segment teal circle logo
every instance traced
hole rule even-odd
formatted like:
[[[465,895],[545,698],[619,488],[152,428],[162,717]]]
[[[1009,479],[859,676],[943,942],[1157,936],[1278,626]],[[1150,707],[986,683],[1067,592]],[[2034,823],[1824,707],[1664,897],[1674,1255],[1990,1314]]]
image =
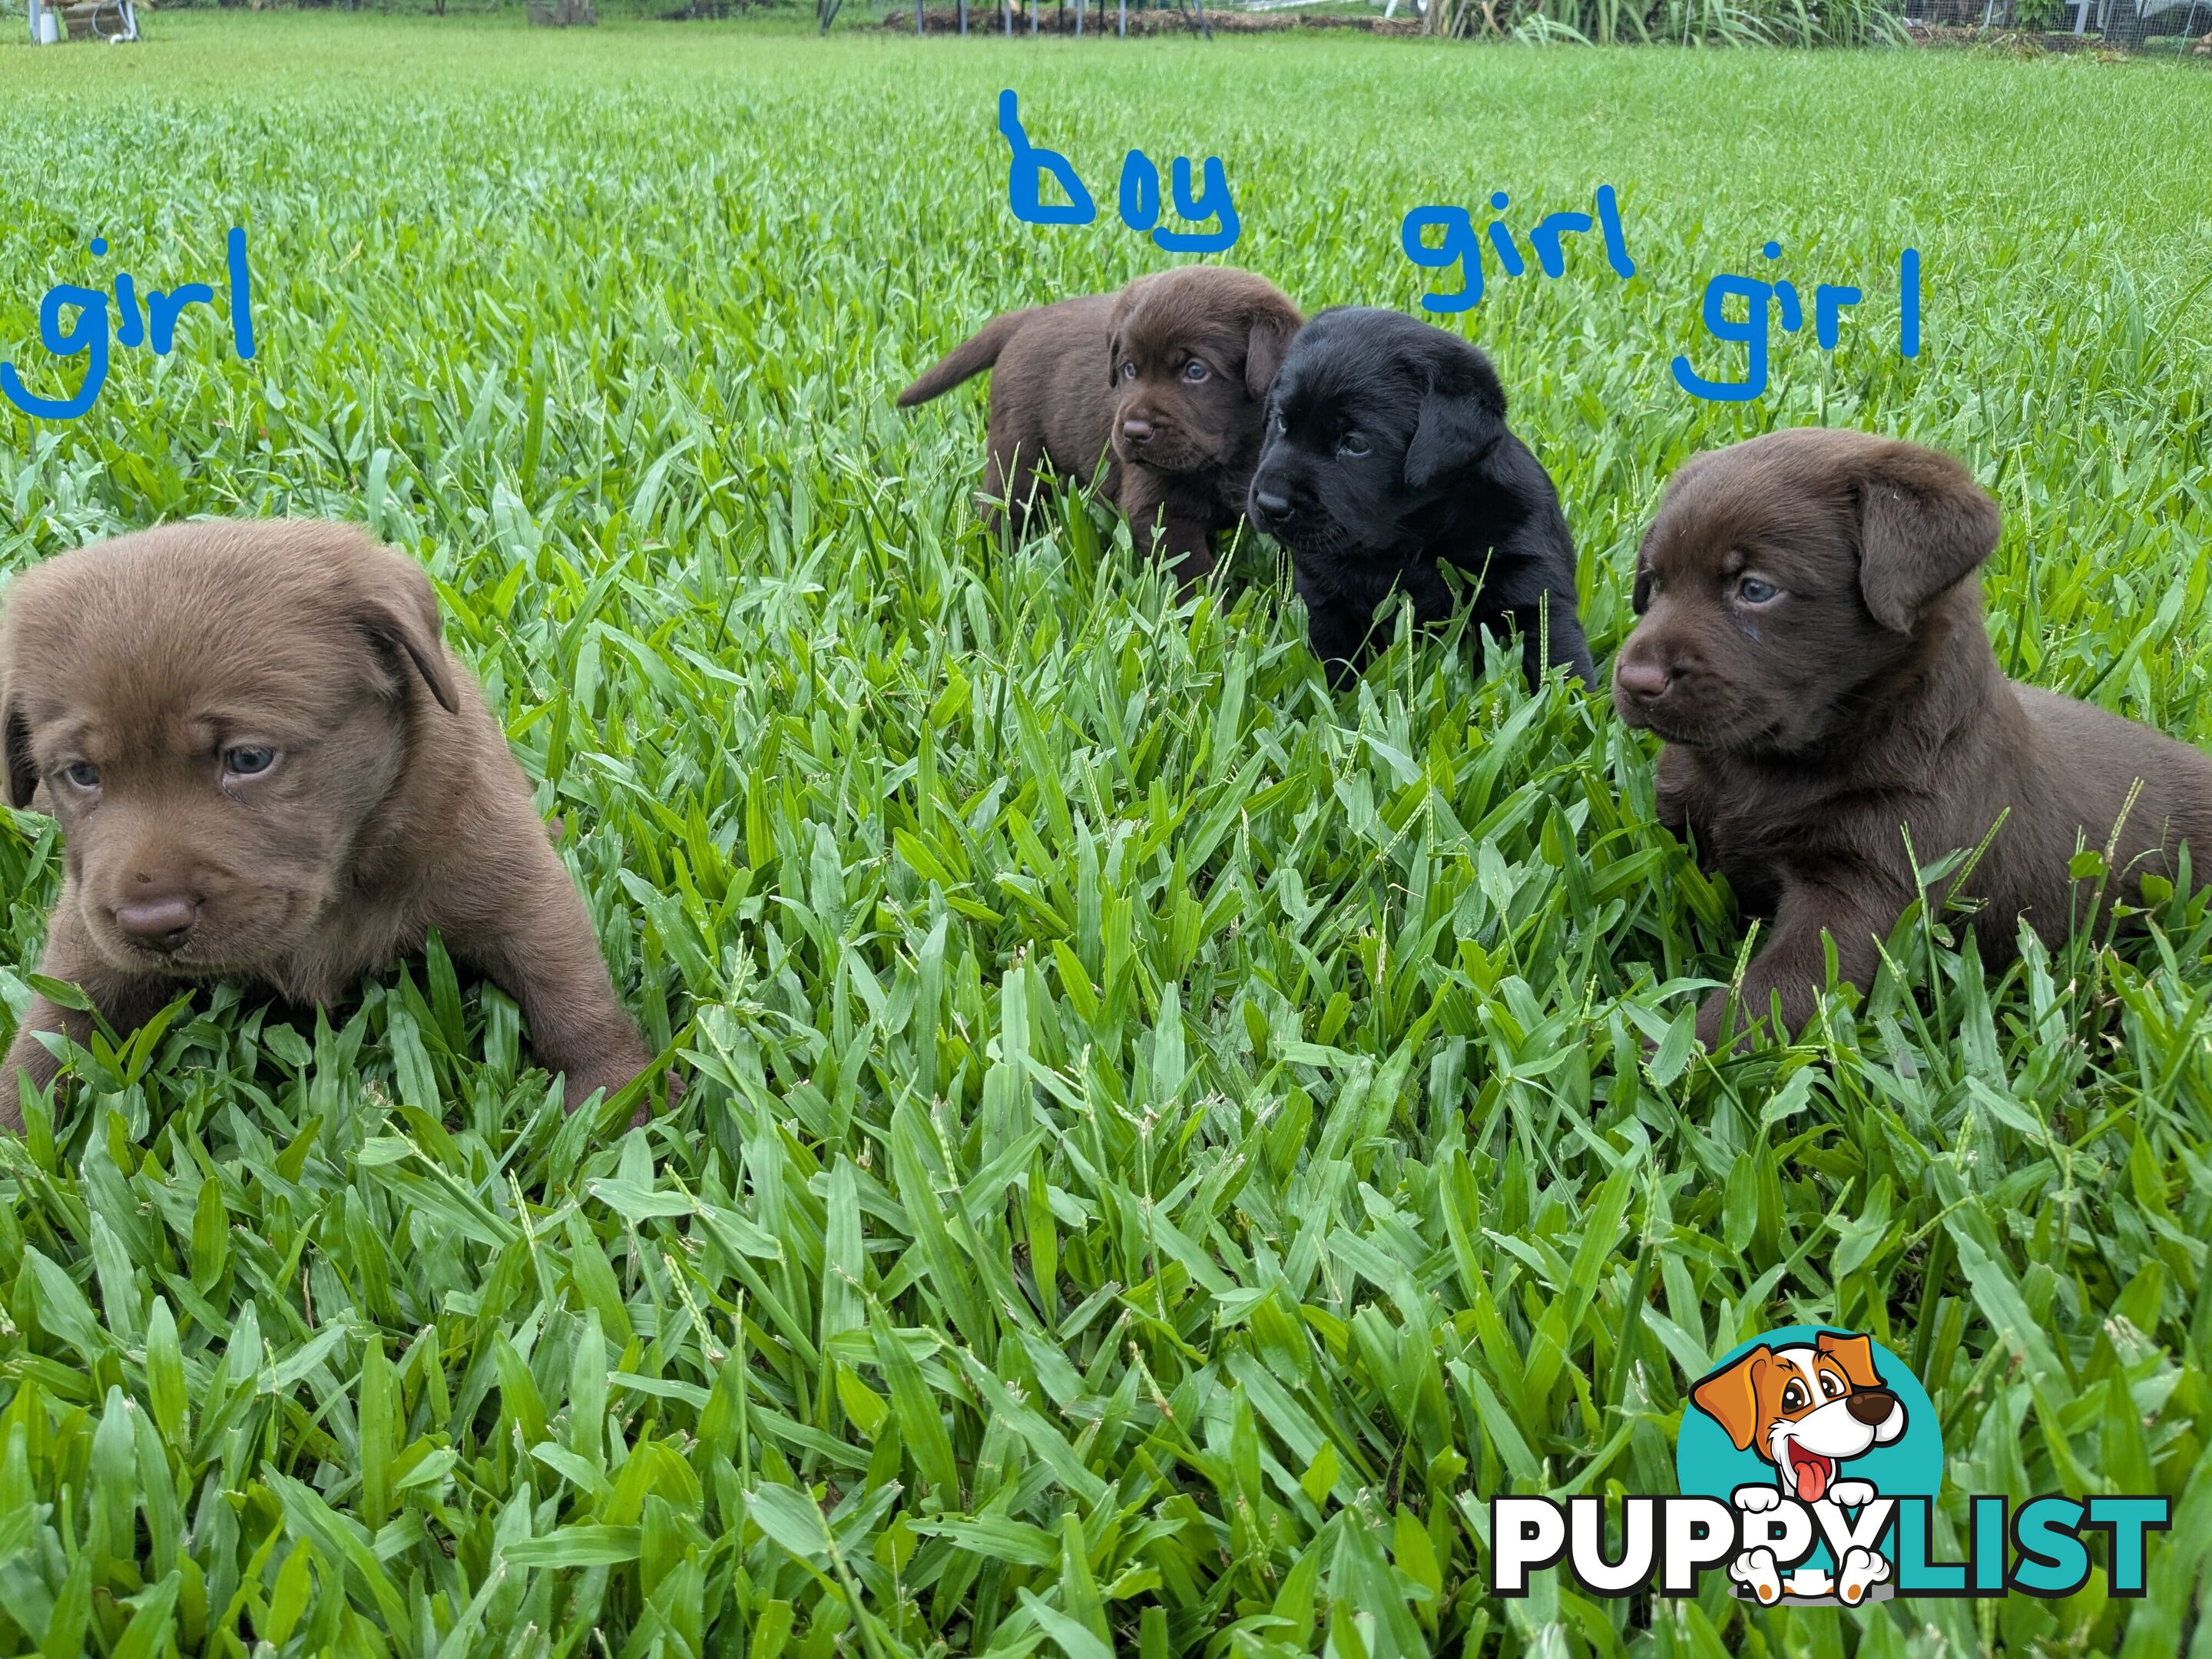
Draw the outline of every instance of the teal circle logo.
[[[1855,1605],[1894,1594],[1887,1565],[1897,1555],[1894,1511],[1869,1508],[1879,1500],[1937,1497],[1945,1462],[1936,1412],[1923,1388],[1896,1354],[1863,1334],[1807,1324],[1775,1329],[1735,1346],[1691,1388],[1676,1442],[1676,1479],[1681,1493],[1715,1498],[1747,1516],[1771,1515],[1789,1501],[1844,1522],[1887,1511],[1891,1516],[1876,1538],[1848,1550],[1841,1569],[1819,1528],[1810,1553],[1796,1562],[1748,1552],[1729,1569],[1739,1595],[1769,1602]]]

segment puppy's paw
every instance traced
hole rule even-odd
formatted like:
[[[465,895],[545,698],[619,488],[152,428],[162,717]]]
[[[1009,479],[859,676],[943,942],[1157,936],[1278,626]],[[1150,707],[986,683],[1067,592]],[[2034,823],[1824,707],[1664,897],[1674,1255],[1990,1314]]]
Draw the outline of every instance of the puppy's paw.
[[[1781,1576],[1772,1552],[1764,1547],[1742,1552],[1730,1564],[1728,1570],[1730,1577],[1754,1595],[1764,1605],[1772,1606],[1782,1595]]]
[[[1757,1513],[1776,1509],[1781,1502],[1781,1493],[1778,1486],[1754,1484],[1736,1487],[1732,1498],[1733,1506],[1741,1512]]]
[[[568,1073],[564,1085],[563,1109],[573,1113],[596,1092],[603,1091],[609,1100],[629,1085],[638,1076],[645,1063],[638,1058],[613,1062],[581,1065]],[[665,1074],[668,1101],[672,1109],[680,1101],[685,1085],[672,1069]],[[629,1127],[640,1127],[650,1121],[649,1095],[641,1097]]]
[[[1855,1606],[1860,1603],[1872,1587],[1888,1579],[1892,1569],[1886,1558],[1873,1551],[1860,1547],[1854,1547],[1847,1551],[1837,1585],[1837,1592],[1845,1605]]]
[[[1877,1494],[1872,1483],[1860,1480],[1839,1480],[1833,1483],[1827,1494],[1830,1499],[1841,1507],[1853,1509],[1860,1507],[1871,1501]]]

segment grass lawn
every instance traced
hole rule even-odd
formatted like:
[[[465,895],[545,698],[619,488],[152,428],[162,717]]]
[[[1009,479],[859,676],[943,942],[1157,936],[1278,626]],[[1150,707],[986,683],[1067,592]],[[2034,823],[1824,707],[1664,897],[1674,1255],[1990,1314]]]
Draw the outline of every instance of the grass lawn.
[[[42,392],[73,384],[35,344],[39,297],[58,281],[221,282],[225,228],[249,228],[260,349],[250,364],[196,311],[169,357],[123,349],[96,409],[65,425],[0,411],[0,572],[165,517],[280,511],[355,518],[422,557],[574,859],[624,996],[693,1079],[678,1112],[632,1133],[550,1107],[511,1003],[417,958],[309,1026],[222,990],[122,1054],[101,1053],[0,1158],[0,1652],[470,1656],[1449,1653],[1828,1656],[2212,1651],[2197,1604],[2212,1512],[2212,921],[2203,896],[2164,904],[2149,933],[1984,974],[1938,918],[1907,917],[1885,979],[1796,1045],[1709,1063],[1688,1042],[1694,1003],[1744,950],[1735,904],[1653,821],[1650,750],[1593,696],[1522,690],[1515,655],[1402,638],[1353,694],[1327,692],[1272,550],[1248,547],[1216,590],[1183,604],[1079,502],[1011,556],[977,527],[981,392],[900,416],[892,392],[994,310],[1116,283],[1167,261],[1113,217],[1121,153],[1222,155],[1246,228],[1234,255],[1306,302],[1418,303],[1400,216],[1510,191],[1516,228],[1614,185],[1638,274],[1502,279],[1460,324],[1491,351],[1577,532],[1591,644],[1602,661],[1629,626],[1627,572],[1661,479],[1690,452],[1778,425],[1856,422],[1960,453],[2003,501],[1990,625],[2011,672],[2211,744],[2212,80],[2198,65],[1963,56],[1495,50],[1355,40],[995,44],[639,21],[556,34],[498,20],[158,12],[139,48],[0,49],[0,348]],[[1957,1559],[1969,1493],[2166,1492],[2178,1502],[2143,1600],[1932,1601],[1741,1615],[1714,1573],[1694,1601],[1486,1596],[1486,1498],[1503,1491],[1668,1492],[1686,1385],[1742,1337],[1802,1321],[1871,1330],[1926,1382],[1949,1454],[1938,1548]],[[1836,353],[1778,334],[1768,396],[1734,406],[1686,397],[1668,364],[1739,372],[1697,321],[1705,280],[1723,270],[1862,287]],[[0,1036],[24,1003],[61,857],[45,819],[0,815]],[[1033,138],[1070,155],[1106,210],[1090,228],[1032,229],[1008,215],[994,94],[1012,84]],[[1899,357],[1897,259],[1924,257],[1924,349]]]

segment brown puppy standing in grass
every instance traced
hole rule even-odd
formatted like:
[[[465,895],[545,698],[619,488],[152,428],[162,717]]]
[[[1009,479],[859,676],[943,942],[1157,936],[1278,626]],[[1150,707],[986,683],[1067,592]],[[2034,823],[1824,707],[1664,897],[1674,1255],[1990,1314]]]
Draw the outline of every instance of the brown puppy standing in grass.
[[[112,1025],[127,1034],[196,981],[258,980],[301,1005],[338,1000],[359,976],[420,947],[434,926],[453,954],[515,997],[540,1064],[564,1075],[572,1109],[595,1090],[618,1091],[649,1063],[637,1031],[618,1001],[580,896],[533,806],[530,787],[471,677],[444,649],[435,593],[421,567],[348,526],[282,521],[179,524],[62,555],[17,579],[0,615],[0,726],[6,803],[22,809],[38,790],[65,832],[64,876],[40,971],[80,987]],[[18,1072],[43,1087],[58,1067],[38,1032],[88,1039],[89,1019],[38,997],[0,1065],[0,1126],[21,1130]]]
[[[1005,503],[1015,535],[1021,535],[1042,470],[1086,484],[1106,463],[1099,493],[1123,513],[1139,550],[1155,545],[1186,583],[1201,580],[1213,569],[1212,534],[1240,521],[1262,435],[1262,410],[1269,384],[1303,319],[1289,298],[1257,275],[1226,267],[1190,266],[1137,278],[1117,294],[1086,296],[1000,316],[900,393],[900,408],[925,402],[991,367],[987,498]],[[995,532],[1001,521],[995,508],[988,516]]]
[[[2212,866],[2212,759],[2144,726],[2003,677],[1986,635],[1977,568],[1998,540],[1999,509],[1960,465],[1930,450],[1857,432],[1807,428],[1782,432],[1693,459],[1674,475],[1639,553],[1633,598],[1640,619],[1614,665],[1614,702],[1624,720],[1665,738],[1656,785],[1662,820],[1695,835],[1700,860],[1724,874],[1747,909],[1773,922],[1741,987],[1740,1024],[1766,1018],[1776,994],[1792,1030],[1809,1018],[1824,981],[1823,931],[1834,939],[1839,977],[1870,989],[1884,941],[1917,892],[1905,835],[1923,866],[1995,834],[1984,857],[1930,891],[1931,904],[1962,882],[1983,960],[2009,960],[2022,917],[2049,943],[2093,923],[2098,883],[2069,878],[2076,848],[2118,846],[2104,900],[2138,898],[2143,875],[2172,878],[2185,842],[2200,875]],[[1729,994],[1719,991],[1700,1008],[1698,1034],[1717,1047]]]

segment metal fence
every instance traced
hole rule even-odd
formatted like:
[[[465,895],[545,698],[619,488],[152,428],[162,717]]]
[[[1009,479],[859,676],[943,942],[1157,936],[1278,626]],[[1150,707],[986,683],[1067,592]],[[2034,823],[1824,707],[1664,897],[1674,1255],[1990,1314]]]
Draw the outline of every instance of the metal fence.
[[[1934,27],[2016,30],[2045,34],[2049,44],[2063,48],[2068,40],[2142,48],[2181,51],[2212,34],[2212,0],[1905,0],[1904,15],[1908,21]]]

